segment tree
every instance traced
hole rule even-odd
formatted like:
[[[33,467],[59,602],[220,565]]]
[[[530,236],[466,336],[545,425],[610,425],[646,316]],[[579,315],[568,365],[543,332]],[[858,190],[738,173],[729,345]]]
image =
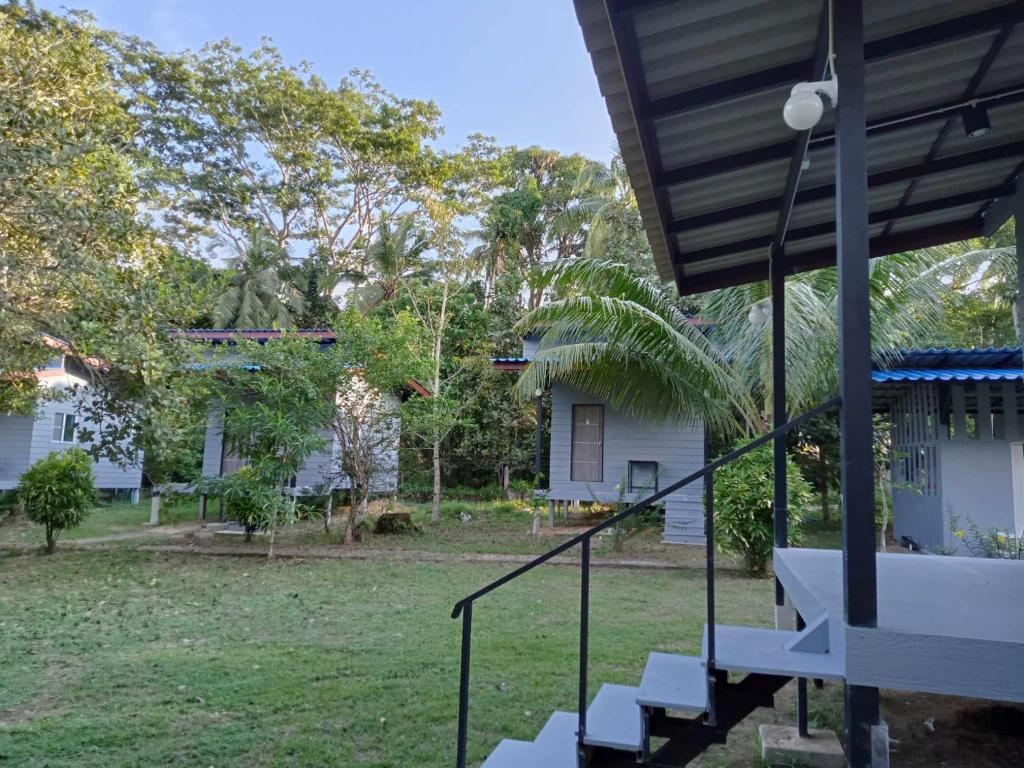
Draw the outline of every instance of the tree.
[[[67,341],[76,353],[120,359],[137,373],[158,356],[155,347],[167,342],[162,327],[169,318],[188,322],[196,292],[189,284],[173,282],[188,266],[176,251],[158,242],[141,212],[146,199],[137,182],[140,160],[132,142],[138,129],[118,91],[108,56],[94,44],[98,33],[86,17],[74,14],[64,17],[15,2],[0,7],[0,172],[0,246],[3,258],[0,283],[0,409],[31,413],[39,393],[34,376],[25,376],[52,355],[42,336],[49,333]]]
[[[73,448],[62,452],[54,452],[36,462],[21,476],[17,492],[18,501],[30,521],[45,526],[46,546],[47,555],[55,552],[58,535],[62,532],[79,526],[95,502],[91,459],[86,452],[79,448]]]
[[[328,424],[337,444],[337,473],[348,480],[350,491],[350,512],[344,531],[346,544],[351,542],[360,520],[366,516],[369,498],[386,475],[398,473],[396,460],[400,437],[397,393],[407,389],[409,385],[421,372],[420,336],[421,330],[413,317],[406,313],[399,313],[386,324],[376,317],[365,317],[352,308],[340,316],[337,331],[341,343],[328,353],[333,359],[327,366],[341,373]]]
[[[376,236],[367,249],[366,261],[367,274],[360,273],[355,276],[362,284],[355,291],[357,302],[364,312],[370,311],[382,303],[393,301],[397,296],[401,286],[404,282],[429,276],[431,270],[423,265],[423,257],[430,245],[429,241],[419,228],[414,216],[408,215],[399,218],[393,223],[385,217],[379,223]]]
[[[535,147],[525,149],[510,148],[503,160],[506,166],[506,191],[493,197],[483,218],[483,228],[480,234],[485,246],[477,254],[486,264],[488,289],[508,269],[517,269],[524,273],[543,264],[574,257],[582,253],[585,240],[585,217],[567,215],[579,205],[577,181],[581,173],[593,163],[580,155],[563,156],[556,152]],[[529,290],[528,307],[534,310],[543,300],[545,288],[535,283]]]
[[[223,437],[225,448],[248,461],[246,471],[237,475],[206,479],[204,486],[211,495],[222,495],[236,510],[241,509],[250,515],[245,522],[247,535],[258,529],[270,529],[272,557],[276,527],[289,521],[295,512],[294,496],[289,502],[284,499],[285,488],[307,458],[327,444],[323,432],[328,425],[340,372],[329,363],[335,358],[323,354],[316,343],[309,340],[286,337],[261,344],[240,338],[234,348],[216,355],[207,376],[211,394],[224,408]]]
[[[252,229],[239,244],[245,249],[231,260],[223,292],[217,299],[214,311],[214,323],[221,328],[260,328],[291,329],[296,326],[295,319],[303,311],[305,298],[300,270],[291,264],[287,252],[270,235],[258,229]]]
[[[949,292],[948,278],[965,265],[979,265],[978,253],[950,254],[932,250],[887,256],[869,261],[869,281],[872,347],[877,363],[887,363],[887,354],[902,348],[932,345],[945,334],[944,296]],[[814,406],[838,391],[838,316],[837,270],[830,268],[795,275],[786,280],[786,351],[787,397],[790,413],[798,413]],[[770,303],[767,284],[760,282],[706,293],[701,304],[700,317],[713,325],[711,337],[729,359],[738,379],[748,384],[751,396],[761,405],[761,419],[767,422],[771,400],[771,322],[748,320],[752,305]]]

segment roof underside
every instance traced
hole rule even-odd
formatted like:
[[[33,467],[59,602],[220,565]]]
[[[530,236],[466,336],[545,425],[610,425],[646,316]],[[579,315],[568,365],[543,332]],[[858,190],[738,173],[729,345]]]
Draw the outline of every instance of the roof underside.
[[[810,136],[792,131],[782,121],[782,107],[794,83],[821,79],[827,57],[827,14],[820,0],[575,0],[577,13],[662,278],[674,280],[683,294],[767,278],[769,245],[783,240],[792,272],[817,268],[835,263],[834,112],[829,108]],[[1024,23],[1024,3],[1001,0],[865,0],[865,40],[871,254],[876,256],[966,239],[990,230],[998,209],[992,202],[1012,197],[1024,158]],[[964,105],[984,103],[993,129],[985,136],[967,139],[960,120]]]

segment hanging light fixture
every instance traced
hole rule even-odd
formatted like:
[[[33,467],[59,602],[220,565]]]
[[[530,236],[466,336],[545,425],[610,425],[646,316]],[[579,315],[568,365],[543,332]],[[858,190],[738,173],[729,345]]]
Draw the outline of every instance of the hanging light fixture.
[[[987,134],[991,129],[991,125],[986,107],[982,104],[974,103],[965,107],[962,112],[962,119],[965,133],[968,138],[978,138]]]
[[[769,311],[770,299],[756,302],[752,304],[748,313],[747,318],[749,323],[756,326],[764,323],[768,318],[770,313]]]
[[[783,109],[783,119],[789,127],[797,131],[809,131],[820,121],[824,111],[823,96],[827,96],[832,108],[836,108],[838,101],[838,80],[835,73],[834,64],[833,15],[832,0],[828,1],[829,45],[827,61],[829,79],[820,81],[802,82],[794,85]]]

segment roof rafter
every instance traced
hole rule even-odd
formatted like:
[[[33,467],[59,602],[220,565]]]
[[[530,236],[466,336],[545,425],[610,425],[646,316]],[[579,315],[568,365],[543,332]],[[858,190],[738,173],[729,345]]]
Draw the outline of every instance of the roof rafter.
[[[756,93],[801,81],[815,64],[812,58],[796,62],[791,62],[656,99],[643,101],[634,108],[634,113],[642,120],[660,119],[691,110],[752,95]],[[958,17],[865,43],[864,48],[865,61],[869,62],[895,55],[905,55],[916,50],[985,33],[1024,19],[1024,2],[1014,2],[1009,4]],[[621,59],[625,69],[630,69],[626,59]],[[609,7],[609,16],[615,16]]]
[[[1021,140],[935,160],[929,163],[916,163],[912,165],[876,172],[868,176],[869,187],[876,187],[909,180],[919,176],[927,176],[967,167],[975,164],[1018,157],[1024,153],[1024,140]],[[673,221],[668,228],[671,233],[681,233],[702,227],[723,223],[737,218],[776,211],[782,203],[782,197],[774,197],[744,203]],[[797,192],[795,201],[797,205],[829,198],[835,195],[835,184],[831,183]]]
[[[869,224],[891,222],[902,216],[912,216],[931,213],[989,200],[996,197],[1013,194],[1014,185],[1005,183],[1000,185],[907,205],[894,207],[869,213]],[[753,237],[682,254],[682,264],[691,265],[707,260],[768,247],[773,243],[773,236]],[[788,240],[793,242],[829,234],[835,232],[835,221],[833,220],[788,230]]]
[[[882,135],[904,129],[913,125],[946,120],[960,112],[967,105],[973,103],[1000,106],[1024,102],[1024,82],[974,95],[970,100],[962,98],[904,112],[888,115],[868,122],[867,129],[870,136]],[[654,181],[657,186],[672,186],[711,177],[723,173],[737,171],[790,157],[793,142],[787,141],[762,146],[724,156],[665,170]],[[809,150],[816,150],[835,145],[835,132],[829,131],[811,137]]]

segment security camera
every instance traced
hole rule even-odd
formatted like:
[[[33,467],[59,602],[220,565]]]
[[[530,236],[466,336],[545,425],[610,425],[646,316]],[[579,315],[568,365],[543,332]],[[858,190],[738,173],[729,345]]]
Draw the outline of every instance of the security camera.
[[[823,114],[824,106],[822,95],[827,96],[833,109],[838,103],[838,82],[836,78],[823,81],[798,83],[792,88],[791,93],[784,106],[783,115],[786,124],[791,128],[798,131],[810,130],[819,122]]]

